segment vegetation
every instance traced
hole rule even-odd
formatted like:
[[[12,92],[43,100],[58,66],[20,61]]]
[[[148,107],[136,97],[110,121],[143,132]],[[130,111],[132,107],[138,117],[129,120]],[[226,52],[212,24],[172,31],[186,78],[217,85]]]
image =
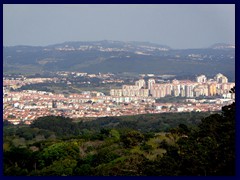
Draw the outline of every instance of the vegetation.
[[[79,80],[74,78],[70,79],[71,78],[67,79],[71,82],[73,83],[70,85],[67,84],[67,81],[61,81],[56,83],[50,82],[39,83],[33,84],[28,84],[21,87],[15,90],[15,91],[32,90],[43,91],[55,93],[71,94],[72,93],[80,93],[84,91],[97,91],[102,92],[107,95],[109,95],[109,92],[111,88],[120,88],[121,83],[117,83],[113,84],[114,83],[109,84],[105,84],[97,82],[92,82],[95,81],[90,78],[87,80],[92,83],[90,84],[78,84],[75,82],[73,82]]]
[[[221,72],[227,76],[231,82],[235,80],[235,49],[214,49],[210,48],[202,49],[192,49],[178,50],[170,49],[167,51],[161,51],[157,50],[151,51],[144,47],[154,47],[158,49],[158,45],[146,43],[135,42],[131,44],[122,42],[100,42],[70,42],[44,47],[21,46],[5,47],[3,49],[3,69],[4,73],[33,73],[64,71],[76,71],[92,73],[97,72],[113,72],[111,73],[125,72],[165,74],[174,74],[179,76],[200,74],[202,73],[211,76]],[[81,51],[77,50],[73,51],[60,51],[55,48],[65,48],[66,45],[78,49],[81,45],[94,47],[91,49]],[[98,46],[105,48],[116,48],[124,51],[100,51]],[[139,51],[151,55],[137,54],[134,52]],[[201,57],[192,57],[191,54],[196,54]],[[48,49],[47,51],[43,49]]]
[[[4,175],[9,176],[18,176],[22,175],[31,176],[84,176],[88,175],[95,176],[180,176],[235,176],[235,103],[222,108],[222,112],[218,114],[212,114],[203,118],[199,124],[187,125],[183,122],[171,127],[171,121],[169,121],[169,129],[166,131],[160,130],[161,124],[154,124],[156,129],[144,131],[144,125],[148,129],[147,124],[142,124],[142,129],[135,129],[135,121],[127,120],[122,125],[117,118],[98,118],[99,124],[95,121],[89,122],[72,122],[71,118],[49,116],[37,119],[34,123],[29,126],[24,125],[14,126],[6,120],[4,123],[4,140],[3,149]],[[146,115],[141,119],[147,121]]]

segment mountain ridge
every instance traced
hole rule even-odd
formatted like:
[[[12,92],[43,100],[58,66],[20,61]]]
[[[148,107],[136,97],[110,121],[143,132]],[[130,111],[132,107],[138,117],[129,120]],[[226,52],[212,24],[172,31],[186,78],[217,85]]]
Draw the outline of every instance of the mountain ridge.
[[[235,50],[235,44],[227,43],[215,43],[207,47],[199,48],[173,48],[167,45],[145,41],[128,41],[110,40],[101,40],[99,41],[67,41],[60,43],[55,43],[47,45],[25,45],[23,44],[19,45],[3,46],[3,48],[10,47],[40,47],[38,48],[57,46],[67,44],[72,44],[74,43],[79,44],[83,44],[102,43],[118,43],[141,44],[145,44],[158,46],[167,47],[168,49],[177,50],[195,49],[202,49],[215,48],[219,46],[221,46],[224,48],[234,48]]]
[[[190,74],[205,73],[211,75],[218,72],[225,73],[230,72],[234,78],[235,68],[235,48],[229,48],[228,45],[224,46],[222,44],[203,49],[194,49],[176,50],[164,45],[155,45],[154,43],[144,42],[133,42],[109,41],[82,42],[71,42],[73,41],[47,46],[23,46],[3,47],[3,70],[5,73],[14,72],[26,72],[37,73],[45,71],[81,71],[94,73],[95,72],[126,72],[149,73],[159,73]]]

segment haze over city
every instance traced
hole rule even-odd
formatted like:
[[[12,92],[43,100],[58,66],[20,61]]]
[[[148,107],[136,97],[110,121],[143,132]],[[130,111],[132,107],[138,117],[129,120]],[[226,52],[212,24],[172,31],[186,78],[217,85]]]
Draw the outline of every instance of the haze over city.
[[[205,48],[217,43],[222,43],[235,44],[235,5],[231,4],[201,4],[179,5],[161,4],[145,5],[117,4],[113,5],[107,4],[103,5],[75,4],[51,5],[7,4],[3,4],[3,32],[4,46],[24,45],[43,46],[70,41],[91,41],[108,40],[131,41],[140,41],[156,43],[166,45],[176,49],[199,48]]]

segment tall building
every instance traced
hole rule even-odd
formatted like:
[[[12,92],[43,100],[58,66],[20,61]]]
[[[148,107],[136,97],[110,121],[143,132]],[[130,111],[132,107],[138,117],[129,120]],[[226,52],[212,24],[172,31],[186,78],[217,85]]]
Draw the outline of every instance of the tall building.
[[[180,86],[180,95],[181,97],[185,97],[185,86],[186,85],[182,84]]]
[[[123,93],[122,89],[111,89],[110,91],[110,95],[113,96],[122,96],[123,94]]]
[[[172,95],[176,97],[180,95],[180,85],[173,85],[172,88]]]
[[[165,96],[170,95],[172,95],[172,84],[165,84],[165,87],[164,85],[166,93]]]
[[[193,93],[194,91],[194,96],[198,97],[201,96],[208,96],[208,86],[206,85],[198,85],[194,88]]]
[[[152,96],[155,98],[160,98],[165,96],[165,91],[163,90],[165,90],[162,84],[153,84],[150,91],[151,91]]]
[[[147,89],[140,89],[139,92],[139,96],[142,97],[148,97],[149,95],[149,90]]]
[[[198,85],[194,87],[193,92],[194,96],[198,97],[199,96],[208,96],[208,85],[206,84],[198,84]]]
[[[140,80],[135,82],[135,85],[124,85],[123,84],[122,89],[112,89],[110,90],[110,94],[111,96],[115,96],[120,97],[118,96],[131,97],[148,97],[149,95],[149,90],[144,88],[146,85],[145,81],[144,79],[140,79]]]
[[[152,93],[153,85],[154,83],[155,85],[155,80],[152,78],[151,77],[148,81],[148,85],[149,93],[152,94],[153,92]]]
[[[207,81],[207,77],[205,75],[201,75],[196,77],[196,82],[201,83],[206,83]]]
[[[186,85],[185,88],[185,96],[188,97],[193,97],[193,90],[194,86],[192,85]]]
[[[123,85],[122,89],[123,93],[123,96],[139,96],[139,87],[135,85]]]
[[[180,84],[178,80],[174,79],[173,81],[172,79],[172,95],[176,97],[180,95]]]
[[[172,95],[172,84],[153,84],[151,88],[152,96],[158,98],[164,97],[168,95]]]
[[[218,73],[214,78],[214,80],[218,83],[228,83],[228,78],[222,74],[220,73]]]
[[[172,84],[176,85],[180,83],[179,82],[177,79],[173,79],[172,82]]]
[[[139,87],[139,89],[147,87],[146,86],[146,84],[144,79],[141,79],[137,81],[136,80],[135,85]]]
[[[216,87],[216,83],[212,83],[208,85],[208,92],[209,96],[213,96],[216,95],[217,91]]]

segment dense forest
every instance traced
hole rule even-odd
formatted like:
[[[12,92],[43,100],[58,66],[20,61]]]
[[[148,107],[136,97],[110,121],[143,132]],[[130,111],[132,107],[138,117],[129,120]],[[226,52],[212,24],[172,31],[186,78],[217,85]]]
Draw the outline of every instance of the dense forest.
[[[210,176],[215,176],[224,175],[231,176],[235,175],[235,102],[233,104],[223,107],[221,112],[204,116],[200,114],[185,115],[173,114],[153,115],[137,116],[132,119],[128,117],[121,119],[114,117],[99,118],[93,121],[85,121],[73,122],[71,118],[51,116],[38,118],[30,126],[22,124],[15,126],[5,120],[3,124],[4,138],[3,151],[4,175],[9,176],[121,176]]]

